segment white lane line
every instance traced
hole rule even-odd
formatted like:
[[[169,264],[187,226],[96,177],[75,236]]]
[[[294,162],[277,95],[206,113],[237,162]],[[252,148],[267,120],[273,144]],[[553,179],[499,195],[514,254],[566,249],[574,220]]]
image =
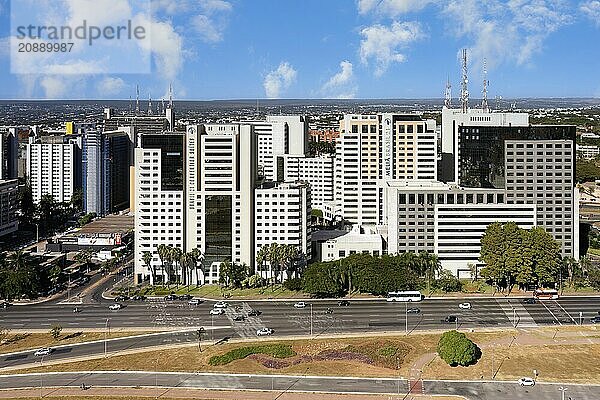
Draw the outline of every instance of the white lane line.
[[[558,324],[562,326],[562,324],[551,310],[545,305],[543,300],[538,302],[543,305],[546,309],[558,323]]]
[[[577,324],[575,320],[571,315],[571,314],[567,312],[565,308],[561,307],[563,306],[559,304],[558,301],[555,300],[554,302],[563,310],[573,322],[576,326]]]

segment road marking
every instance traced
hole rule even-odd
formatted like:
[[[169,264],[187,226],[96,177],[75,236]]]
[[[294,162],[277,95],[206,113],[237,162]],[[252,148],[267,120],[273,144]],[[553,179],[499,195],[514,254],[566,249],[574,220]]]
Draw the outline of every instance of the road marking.
[[[562,305],[559,304],[558,301],[554,300],[554,301],[556,304],[557,305],[563,310],[573,322],[576,326],[577,324],[575,320],[562,306]]]
[[[556,321],[558,324],[562,326],[562,324],[555,315],[546,305],[543,300],[542,300],[538,302],[543,305],[546,309],[552,316]]]

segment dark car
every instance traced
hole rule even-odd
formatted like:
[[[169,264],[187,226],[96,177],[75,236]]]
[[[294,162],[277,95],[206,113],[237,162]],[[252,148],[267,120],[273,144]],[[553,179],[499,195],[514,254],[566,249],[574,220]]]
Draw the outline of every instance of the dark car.
[[[523,299],[523,303],[526,304],[536,304],[536,299],[532,297],[533,298],[527,298]]]
[[[120,295],[116,297],[115,300],[117,302],[125,301],[129,299],[129,297],[125,295]]]
[[[178,298],[178,296],[174,294],[171,294],[164,296],[164,300],[169,301],[177,300]]]
[[[350,304],[351,303],[347,300],[342,300],[338,302],[338,306],[349,306]]]
[[[239,321],[244,321],[245,319],[246,318],[242,315],[237,315],[233,317],[233,320],[236,321],[241,322]]]
[[[596,316],[595,316],[590,319],[590,322],[596,324],[596,323],[600,323],[600,315]]]
[[[448,315],[450,316],[446,316],[442,321],[442,322],[451,323],[455,323],[457,321],[457,317],[453,315]]]
[[[418,314],[422,311],[420,309],[416,307],[412,307],[407,309],[407,313],[411,313]]]
[[[142,301],[146,299],[146,296],[140,295],[136,295],[132,297],[132,300],[137,301]]]
[[[1,303],[0,304],[0,308],[4,309],[8,308],[11,304],[7,302],[3,302]]]
[[[179,298],[181,300],[188,301],[186,300],[190,300],[194,297],[192,295],[188,294],[182,294],[184,295],[180,295]]]
[[[257,316],[259,316],[262,312],[258,310],[251,310],[248,314],[248,316],[252,317]]]

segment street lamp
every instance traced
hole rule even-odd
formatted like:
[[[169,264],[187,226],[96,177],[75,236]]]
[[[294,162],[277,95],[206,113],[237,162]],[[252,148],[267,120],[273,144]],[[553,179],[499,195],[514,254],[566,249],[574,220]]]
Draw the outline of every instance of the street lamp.
[[[406,301],[405,304],[405,334],[408,335],[408,305]]]
[[[313,306],[314,305],[310,304],[310,334],[311,340],[313,337]]]
[[[557,389],[560,391],[561,391],[561,400],[565,400],[565,392],[567,389],[568,388],[562,386]]]
[[[106,359],[107,355],[107,333],[109,329],[109,318],[106,319],[106,320],[104,336],[104,356]]]

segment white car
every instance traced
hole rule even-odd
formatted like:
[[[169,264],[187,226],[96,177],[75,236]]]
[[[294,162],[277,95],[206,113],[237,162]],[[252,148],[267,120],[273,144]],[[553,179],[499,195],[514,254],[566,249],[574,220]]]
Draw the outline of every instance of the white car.
[[[44,356],[50,355],[51,354],[53,350],[50,348],[43,348],[36,350],[34,353],[34,355],[39,357]]]
[[[461,309],[469,310],[473,307],[471,307],[471,303],[467,302],[463,303],[461,303],[457,306]]]
[[[188,301],[189,306],[190,305],[197,305],[201,304],[201,300],[196,298],[194,298]]]
[[[256,333],[258,337],[259,336],[265,336],[272,335],[274,332],[274,330],[270,328],[265,328],[267,327],[259,329]]]
[[[123,305],[119,303],[114,303],[116,304],[111,304],[108,308],[111,310],[119,310],[123,308]]]
[[[294,304],[294,307],[297,308],[304,308],[308,305],[304,302],[298,302]]]
[[[535,384],[535,380],[529,377],[521,377],[518,382],[520,386],[534,386]]]
[[[226,308],[228,307],[228,303],[222,301],[218,301],[220,302],[215,303],[213,307],[216,309],[221,308]]]
[[[220,308],[214,308],[210,310],[210,315],[221,315],[225,313],[224,309]]]

